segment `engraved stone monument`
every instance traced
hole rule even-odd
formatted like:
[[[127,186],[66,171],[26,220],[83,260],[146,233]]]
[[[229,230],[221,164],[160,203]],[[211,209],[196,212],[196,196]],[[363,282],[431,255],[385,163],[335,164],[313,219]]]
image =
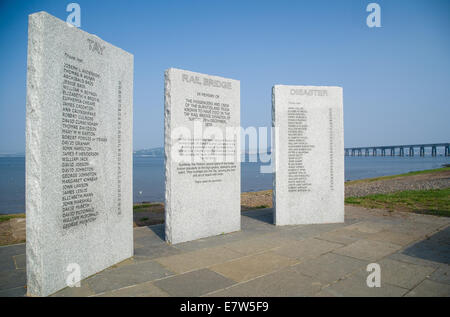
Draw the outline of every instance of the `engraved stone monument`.
[[[344,152],[343,129],[343,103],[342,88],[338,87],[314,86],[293,86],[275,85],[273,89],[272,104],[272,117],[276,135],[273,152],[275,161],[275,167],[273,191],[274,221],[275,225],[283,225],[329,223],[344,222]]]
[[[166,241],[173,244],[240,230],[240,134],[238,133],[240,124],[240,81],[171,68],[165,72],[165,157],[166,184],[165,195],[165,221]]]
[[[28,295],[46,296],[125,259],[133,256],[132,189],[132,108],[133,86],[133,55],[44,12],[29,15],[26,129],[26,243]]]

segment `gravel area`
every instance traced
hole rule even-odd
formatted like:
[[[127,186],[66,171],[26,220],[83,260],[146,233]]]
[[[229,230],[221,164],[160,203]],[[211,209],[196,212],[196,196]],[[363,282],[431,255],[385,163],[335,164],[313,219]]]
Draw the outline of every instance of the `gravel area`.
[[[439,189],[450,188],[450,171],[445,171],[443,172],[422,174],[375,181],[364,181],[346,184],[345,189],[345,197],[359,197],[374,194],[382,194],[408,190],[420,190]]]

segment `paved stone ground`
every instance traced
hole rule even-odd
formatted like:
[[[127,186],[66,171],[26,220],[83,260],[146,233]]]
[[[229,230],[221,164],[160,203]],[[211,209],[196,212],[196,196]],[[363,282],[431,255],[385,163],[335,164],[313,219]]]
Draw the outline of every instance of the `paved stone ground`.
[[[80,288],[66,288],[53,296],[450,296],[450,219],[446,218],[397,212],[393,213],[346,206],[346,220],[345,224],[305,225],[278,227],[272,225],[272,209],[244,212],[242,219],[242,231],[170,246],[163,241],[163,225],[135,228],[135,256],[82,281]],[[26,294],[25,255],[25,244],[19,244],[0,248],[0,296],[22,296]],[[367,264],[377,262],[381,267],[381,288],[366,287]]]

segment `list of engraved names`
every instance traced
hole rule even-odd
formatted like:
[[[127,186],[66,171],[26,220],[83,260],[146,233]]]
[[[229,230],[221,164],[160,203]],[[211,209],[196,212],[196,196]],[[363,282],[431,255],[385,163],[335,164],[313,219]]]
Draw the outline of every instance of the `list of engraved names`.
[[[101,77],[99,73],[83,68],[82,60],[65,53],[65,62],[63,66],[62,109],[62,185],[63,189],[62,204],[63,228],[65,229],[95,221],[98,215],[98,211],[94,209],[93,202],[94,194],[91,187],[98,181],[97,169],[89,163],[90,159],[96,157],[100,154],[96,149],[98,143],[107,142],[107,138],[97,136],[98,128],[97,113],[100,100],[97,91],[97,84]]]
[[[308,154],[314,147],[314,145],[310,144],[306,133],[308,129],[308,111],[299,104],[291,103],[287,110],[288,112],[288,192],[310,192],[311,184],[308,180],[310,176],[307,171],[304,165],[304,156]]]

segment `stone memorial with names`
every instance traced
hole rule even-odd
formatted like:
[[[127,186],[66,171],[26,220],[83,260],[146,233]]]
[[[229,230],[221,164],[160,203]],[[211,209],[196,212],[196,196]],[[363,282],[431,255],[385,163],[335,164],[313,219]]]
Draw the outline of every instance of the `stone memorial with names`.
[[[336,223],[344,221],[344,152],[343,129],[343,101],[342,88],[338,87],[318,86],[295,86],[275,85],[272,94],[272,119],[276,134],[273,152],[275,165],[273,192],[274,222],[277,225]]]
[[[132,256],[133,249],[132,194],[132,133],[133,55],[44,12],[29,15],[26,128],[26,241],[28,295],[46,296]]]
[[[167,242],[173,244],[240,230],[240,134],[238,133],[240,125],[240,81],[171,68],[165,72],[165,171],[166,175],[165,194],[165,229]]]

